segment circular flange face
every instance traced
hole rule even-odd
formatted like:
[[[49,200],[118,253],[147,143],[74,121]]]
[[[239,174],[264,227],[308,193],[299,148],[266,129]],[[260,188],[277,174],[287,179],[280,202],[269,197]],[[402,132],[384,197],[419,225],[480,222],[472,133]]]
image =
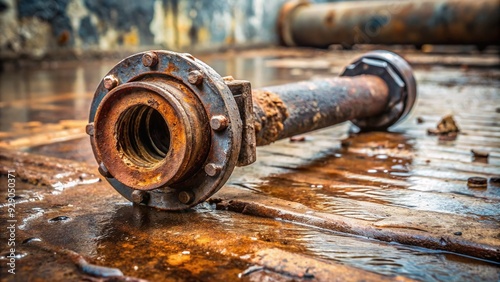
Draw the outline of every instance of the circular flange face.
[[[96,131],[94,135],[96,151],[100,159],[111,175],[125,185],[137,190],[151,190],[163,186],[179,172],[191,148],[189,142],[175,142],[175,140],[187,140],[192,133],[192,129],[189,125],[188,114],[177,100],[164,89],[153,84],[142,82],[131,82],[121,85],[112,90],[101,102],[95,115],[94,127]],[[137,146],[145,138],[151,138],[148,133],[150,122],[133,122],[137,120],[146,120],[153,113],[157,113],[164,121],[165,126],[157,128],[166,132],[156,133],[168,140],[158,140],[157,143],[167,144],[168,149],[162,150],[156,148],[157,152],[147,152],[156,150]],[[156,142],[147,142],[152,147]],[[153,121],[160,124],[161,120],[157,119]],[[128,118],[130,121],[125,122],[123,120]],[[131,120],[134,116],[139,118]]]
[[[189,176],[172,183],[157,187],[147,187],[146,192],[148,201],[142,204],[166,210],[183,210],[204,201],[220,189],[230,176],[237,162],[241,144],[242,123],[236,103],[231,92],[224,82],[221,76],[208,66],[189,54],[183,54],[161,50],[153,51],[157,56],[158,62],[150,66],[142,62],[143,56],[146,52],[133,55],[123,60],[112,69],[106,76],[116,78],[118,85],[115,89],[106,89],[103,81],[97,88],[91,106],[89,122],[94,124],[94,136],[91,136],[91,143],[97,162],[102,165],[104,159],[111,156],[101,154],[113,153],[110,147],[96,142],[108,142],[101,135],[112,136],[114,128],[107,128],[113,123],[100,121],[107,118],[106,110],[99,108],[102,103],[110,110],[118,112],[124,109],[114,108],[111,103],[106,103],[107,99],[126,99],[129,94],[137,98],[135,105],[147,103],[149,100],[169,96],[167,105],[156,105],[158,110],[170,128],[177,118],[180,123],[185,122],[185,115],[191,114],[178,109],[175,99],[168,95],[168,91],[148,84],[148,80],[153,76],[165,79],[169,84],[182,90],[186,88],[195,95],[204,111],[209,129],[209,120],[215,116],[222,116],[228,119],[227,128],[218,131],[208,130],[207,154],[198,167],[189,168]],[[111,168],[111,177],[107,177],[108,182],[121,194],[127,199],[132,200],[132,192],[143,184],[136,186],[131,182],[125,181],[128,185],[120,181],[123,177],[112,177],[120,166]],[[161,160],[149,169],[163,175],[168,175],[169,171],[161,171],[168,168],[176,169],[175,165],[162,164]],[[199,72],[203,77],[194,84],[189,82],[189,74],[194,71]],[[207,174],[204,168],[210,164],[220,168],[217,174],[211,176]],[[182,152],[184,144],[173,145],[176,142],[184,142],[171,137],[169,146],[177,146]],[[171,120],[167,118],[169,111],[176,111]],[[180,135],[190,135],[187,131]],[[134,170],[133,165],[126,169]],[[112,159],[121,157],[112,155]],[[127,104],[124,100],[119,104]],[[157,180],[157,184],[163,183]]]
[[[352,122],[363,130],[384,130],[404,119],[411,110],[415,102],[417,95],[416,83],[411,66],[402,58],[393,52],[381,50],[377,50],[364,54],[345,69],[341,76],[355,76],[365,74],[378,76],[386,82],[389,89],[389,100],[387,106],[386,111],[378,116],[366,119],[354,120]]]

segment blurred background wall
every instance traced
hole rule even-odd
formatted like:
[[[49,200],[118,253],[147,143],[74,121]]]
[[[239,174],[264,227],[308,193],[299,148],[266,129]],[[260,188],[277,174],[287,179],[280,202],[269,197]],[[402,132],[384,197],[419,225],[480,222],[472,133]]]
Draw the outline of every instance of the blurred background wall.
[[[160,48],[181,51],[208,50],[226,47],[242,47],[274,44],[279,40],[275,28],[279,9],[286,0],[141,0],[137,1],[125,0],[0,0],[0,59],[35,58],[46,58],[55,57],[61,59],[85,56],[99,56],[107,53],[130,52],[151,48]],[[313,2],[335,2],[332,0],[317,0]]]

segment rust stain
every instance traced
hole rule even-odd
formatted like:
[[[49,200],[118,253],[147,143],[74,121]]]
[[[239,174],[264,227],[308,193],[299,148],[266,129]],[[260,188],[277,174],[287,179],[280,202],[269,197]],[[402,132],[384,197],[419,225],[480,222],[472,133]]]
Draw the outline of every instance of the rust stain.
[[[329,11],[325,18],[325,25],[329,27],[331,27],[335,25],[335,12],[336,11],[332,10],[330,11]]]
[[[252,90],[254,108],[258,108],[254,111],[256,115],[254,127],[255,126],[257,141],[258,146],[269,144],[277,140],[284,128],[283,122],[288,118],[289,114],[286,106],[278,95],[272,92],[264,90]]]

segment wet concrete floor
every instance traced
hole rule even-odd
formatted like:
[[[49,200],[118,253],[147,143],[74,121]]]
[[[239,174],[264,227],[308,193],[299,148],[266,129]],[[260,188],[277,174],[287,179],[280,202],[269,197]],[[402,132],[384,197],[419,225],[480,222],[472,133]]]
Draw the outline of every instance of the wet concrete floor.
[[[7,281],[215,281],[382,281],[498,281],[500,277],[500,137],[500,61],[496,53],[423,53],[411,50],[396,50],[414,65],[420,97],[415,109],[407,119],[388,132],[355,134],[348,123],[308,134],[293,141],[286,139],[258,149],[258,161],[250,166],[236,169],[226,186],[208,201],[189,211],[172,213],[131,205],[106,182],[100,179],[84,127],[94,90],[100,79],[117,61],[69,63],[65,62],[40,64],[35,67],[7,68],[0,76],[0,173],[1,193],[0,276]],[[338,74],[360,51],[329,51],[286,49],[264,49],[197,56],[221,74],[252,81],[253,88]],[[8,170],[15,170],[15,275],[8,273],[10,258],[8,195]],[[456,137],[431,136],[426,133],[446,114],[453,114],[461,131]],[[467,179],[473,175],[489,179],[486,186],[474,188],[467,187]],[[487,158],[472,156],[472,149],[490,153]]]

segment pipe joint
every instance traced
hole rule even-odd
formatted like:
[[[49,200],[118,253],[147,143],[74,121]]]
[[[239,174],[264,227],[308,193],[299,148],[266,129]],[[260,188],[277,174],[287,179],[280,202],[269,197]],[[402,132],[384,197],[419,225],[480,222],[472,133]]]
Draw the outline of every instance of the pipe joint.
[[[207,65],[188,54],[157,50],[130,56],[119,63],[108,73],[96,90],[91,106],[87,131],[101,173],[119,193],[136,204],[145,205],[165,210],[184,210],[203,202],[219,190],[229,178],[235,166],[249,165],[256,160],[256,146],[268,144],[286,137],[322,128],[352,119],[364,129],[386,128],[406,115],[413,105],[416,94],[415,82],[409,65],[397,55],[387,52],[371,52],[349,65],[343,75],[356,77],[313,80],[252,91],[250,82],[229,77],[223,78]]]
[[[355,60],[349,65],[345,69],[341,75],[350,77],[364,75],[371,75],[379,77],[384,80],[389,90],[389,98],[385,109],[381,114],[367,118],[350,120],[363,131],[385,130],[404,118],[409,112],[413,106],[417,96],[416,84],[411,67],[408,63],[399,56],[389,51],[373,51],[363,55]]]

